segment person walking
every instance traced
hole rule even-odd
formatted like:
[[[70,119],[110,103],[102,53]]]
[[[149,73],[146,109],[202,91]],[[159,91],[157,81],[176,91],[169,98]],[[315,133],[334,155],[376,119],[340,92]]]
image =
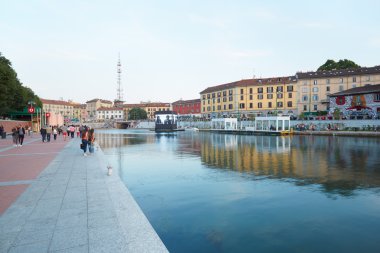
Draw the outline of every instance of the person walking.
[[[56,127],[54,127],[53,130],[54,141],[56,141],[58,132]]]
[[[94,130],[92,127],[89,131],[88,138],[88,143],[89,153],[92,154],[94,153],[94,145],[95,137]]]
[[[68,129],[66,125],[64,124],[61,128],[63,136],[64,141],[66,141],[66,140],[68,133]]]
[[[18,129],[15,125],[15,127],[13,127],[11,131],[12,131],[13,144],[14,146],[18,146]]]
[[[25,128],[20,125],[19,124],[18,132],[18,136],[19,146],[21,146],[22,147],[24,139],[25,133]]]
[[[45,142],[46,141],[47,131],[45,126],[42,126],[40,130],[40,131],[42,138],[42,142]]]
[[[82,141],[84,154],[82,155],[87,156],[86,151],[87,153],[88,139],[88,132],[87,128],[85,128],[82,133]]]
[[[52,129],[50,125],[49,126],[48,125],[46,129],[47,135],[47,142],[50,142],[52,131]]]

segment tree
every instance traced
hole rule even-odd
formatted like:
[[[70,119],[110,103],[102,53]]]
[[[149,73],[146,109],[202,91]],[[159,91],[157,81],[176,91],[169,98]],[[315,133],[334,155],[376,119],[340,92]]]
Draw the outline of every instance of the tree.
[[[27,106],[29,101],[33,101],[37,106],[41,107],[42,104],[39,98],[34,93],[30,88],[23,86],[19,80],[15,71],[12,67],[11,62],[0,53],[0,115],[7,115],[13,111],[21,111]]]
[[[327,71],[334,70],[351,69],[355,69],[360,68],[360,66],[354,62],[348,59],[340,60],[337,62],[333,61],[335,60],[328,59],[325,63],[318,68],[317,71]]]
[[[141,108],[133,108],[129,111],[128,115],[128,119],[131,120],[138,120],[147,119],[147,114],[145,110]]]

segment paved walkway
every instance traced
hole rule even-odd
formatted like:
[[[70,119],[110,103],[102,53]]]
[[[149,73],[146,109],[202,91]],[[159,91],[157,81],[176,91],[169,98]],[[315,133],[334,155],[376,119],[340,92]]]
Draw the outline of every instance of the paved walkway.
[[[36,135],[35,139],[27,137],[24,147],[15,147],[11,146],[10,140],[0,140],[0,200],[2,211],[0,211],[0,252],[111,252],[167,252],[166,248],[133,198],[118,176],[118,172],[114,171],[112,176],[106,176],[106,161],[101,149],[96,151],[95,155],[84,157],[79,147],[79,138],[64,142],[61,138],[55,142],[42,143]]]

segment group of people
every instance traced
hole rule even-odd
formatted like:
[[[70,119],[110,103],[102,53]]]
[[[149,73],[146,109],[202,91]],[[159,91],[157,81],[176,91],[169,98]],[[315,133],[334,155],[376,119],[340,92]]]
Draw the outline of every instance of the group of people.
[[[20,124],[21,125],[14,126],[11,131],[12,131],[12,133],[13,145],[18,147],[22,147],[24,140],[25,134],[26,132],[25,127],[24,127]]]
[[[89,128],[85,126],[81,132],[81,137],[82,141],[81,148],[84,152],[83,156],[87,156],[87,147],[90,155],[94,153],[95,136],[93,128],[89,129]]]

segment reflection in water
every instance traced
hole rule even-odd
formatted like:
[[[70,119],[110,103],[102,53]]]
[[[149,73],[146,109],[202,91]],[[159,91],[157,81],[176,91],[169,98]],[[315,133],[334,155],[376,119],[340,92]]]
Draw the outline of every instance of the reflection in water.
[[[210,136],[203,136],[201,147],[202,160],[207,166],[217,168],[226,168],[260,176],[295,179],[297,184],[321,184],[326,192],[350,195],[357,188],[380,187],[380,163],[378,158],[380,151],[376,148],[379,144],[379,140],[361,138],[300,136],[291,137],[287,136],[249,136],[219,135],[215,134]]]
[[[124,130],[114,131],[99,131],[97,133],[97,139],[112,166],[120,168],[120,176],[129,189],[170,252],[290,252],[377,252],[380,247],[378,232],[380,225],[380,162],[379,139],[311,136],[276,137],[272,136],[240,136],[205,133],[188,133],[184,132],[170,135],[158,135],[152,132]]]

